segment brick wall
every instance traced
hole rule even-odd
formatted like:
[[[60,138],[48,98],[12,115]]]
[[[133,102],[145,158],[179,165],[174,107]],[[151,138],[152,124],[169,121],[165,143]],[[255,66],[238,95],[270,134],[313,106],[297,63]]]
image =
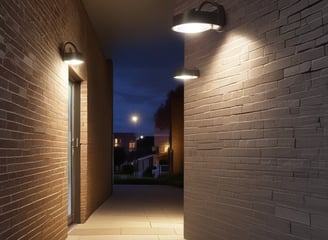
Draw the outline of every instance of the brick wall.
[[[185,235],[187,240],[202,239],[236,239],[280,240],[284,239],[303,240],[313,239],[320,240],[328,239],[328,86],[328,0],[220,0],[227,12],[227,25],[222,33],[208,32],[192,36],[185,36],[185,65],[192,67],[197,66],[201,71],[201,78],[185,84]],[[176,0],[176,13],[197,7],[202,1]]]
[[[0,239],[65,239],[67,234],[67,192],[68,118],[68,68],[63,62],[58,50],[59,45],[65,41],[73,41],[86,57],[86,63],[72,70],[82,79],[81,110],[81,162],[82,168],[81,183],[81,221],[85,220],[90,213],[110,194],[111,116],[111,95],[104,91],[111,89],[111,69],[101,52],[99,45],[80,0],[50,0],[36,1],[24,0],[20,1],[10,0],[1,0],[0,5]],[[94,143],[102,141],[99,147]],[[103,105],[100,110],[96,105]]]
[[[102,68],[107,70],[105,72],[97,71],[90,71],[93,75],[87,77],[90,79],[102,79],[106,82],[96,81],[88,81],[88,135],[87,176],[87,203],[86,218],[111,194],[112,184],[112,145],[112,108],[113,104],[112,99],[112,95],[113,91],[112,86],[112,70],[113,66],[111,61],[106,61]],[[87,219],[82,217],[82,222]],[[96,60],[100,58],[92,58]],[[85,176],[81,176],[82,180]]]

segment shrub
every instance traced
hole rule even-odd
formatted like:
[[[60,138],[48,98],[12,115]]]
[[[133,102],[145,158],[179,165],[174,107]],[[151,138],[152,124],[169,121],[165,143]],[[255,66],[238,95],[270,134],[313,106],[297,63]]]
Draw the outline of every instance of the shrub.
[[[152,170],[153,169],[151,166],[147,168],[143,173],[143,177],[153,177]]]
[[[121,173],[123,174],[127,174],[132,175],[134,171],[134,169],[132,165],[130,165],[126,164],[128,165],[123,165],[122,168]]]

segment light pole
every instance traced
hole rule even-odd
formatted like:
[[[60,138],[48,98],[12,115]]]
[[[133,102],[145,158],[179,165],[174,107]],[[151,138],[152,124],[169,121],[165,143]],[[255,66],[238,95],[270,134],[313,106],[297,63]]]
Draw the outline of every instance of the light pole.
[[[136,161],[137,157],[137,124],[139,120],[139,117],[135,114],[133,114],[130,119],[132,120],[130,121],[134,124],[135,138],[135,149],[134,147],[135,160],[133,160],[134,176],[136,175],[137,167],[137,159]]]
[[[132,115],[131,117],[131,121],[134,123],[135,131],[136,136],[137,134],[137,124],[139,120],[139,117],[136,115]]]
[[[137,126],[139,119],[138,115],[134,114],[132,114],[130,119],[131,121],[134,125],[135,142],[135,150],[136,152],[137,144],[137,137],[138,135]]]

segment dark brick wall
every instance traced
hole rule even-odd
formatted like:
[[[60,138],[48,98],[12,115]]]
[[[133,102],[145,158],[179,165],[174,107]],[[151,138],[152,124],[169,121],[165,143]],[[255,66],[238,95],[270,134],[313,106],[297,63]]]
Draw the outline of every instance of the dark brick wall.
[[[290,239],[307,240],[312,239],[323,240],[328,238],[328,107],[328,0],[221,0],[227,12],[227,25],[222,33],[208,32],[192,36],[185,36],[185,64],[192,67],[197,66],[201,71],[201,78],[185,83],[185,236],[187,240],[202,239],[225,240],[230,239],[275,240]],[[200,1],[177,0],[176,13],[199,6]]]
[[[102,54],[86,14],[80,0],[45,0],[41,1],[27,0],[18,1],[12,0],[1,0],[0,5],[0,239],[65,239],[67,234],[67,199],[68,111],[68,68],[63,62],[58,50],[59,45],[65,41],[73,41],[86,57],[86,63],[72,70],[82,79],[81,148],[82,179],[81,192],[81,218],[83,222],[89,215],[110,193],[111,131],[112,104],[111,99],[111,68]],[[101,142],[100,147],[95,143]]]

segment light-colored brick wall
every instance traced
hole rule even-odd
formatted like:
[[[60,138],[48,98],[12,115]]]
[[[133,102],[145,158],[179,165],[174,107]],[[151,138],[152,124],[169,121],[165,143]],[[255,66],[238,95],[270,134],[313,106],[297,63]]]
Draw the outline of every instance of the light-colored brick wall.
[[[72,70],[82,79],[81,110],[81,163],[82,167],[81,204],[81,218],[83,222],[88,216],[110,192],[111,130],[111,94],[103,92],[111,89],[111,70],[102,53],[83,6],[79,0],[49,0],[37,1],[23,0],[19,1],[4,0],[0,2],[0,239],[67,239],[67,167],[68,145],[68,67],[63,63],[58,48],[64,41],[73,41],[86,58],[85,64]],[[96,112],[95,105],[102,105],[102,112]],[[96,141],[102,141],[101,148],[96,145]],[[85,186],[91,178],[91,185]]]
[[[328,37],[328,0],[220,0],[227,12],[227,24],[223,32],[207,32],[192,36],[185,36],[185,65],[192,67],[198,67],[201,72],[201,78],[185,83],[185,237],[189,240],[201,239],[222,240],[232,239],[273,240],[291,239],[295,240],[328,239],[328,120]],[[176,13],[200,6],[201,0],[176,0]]]

